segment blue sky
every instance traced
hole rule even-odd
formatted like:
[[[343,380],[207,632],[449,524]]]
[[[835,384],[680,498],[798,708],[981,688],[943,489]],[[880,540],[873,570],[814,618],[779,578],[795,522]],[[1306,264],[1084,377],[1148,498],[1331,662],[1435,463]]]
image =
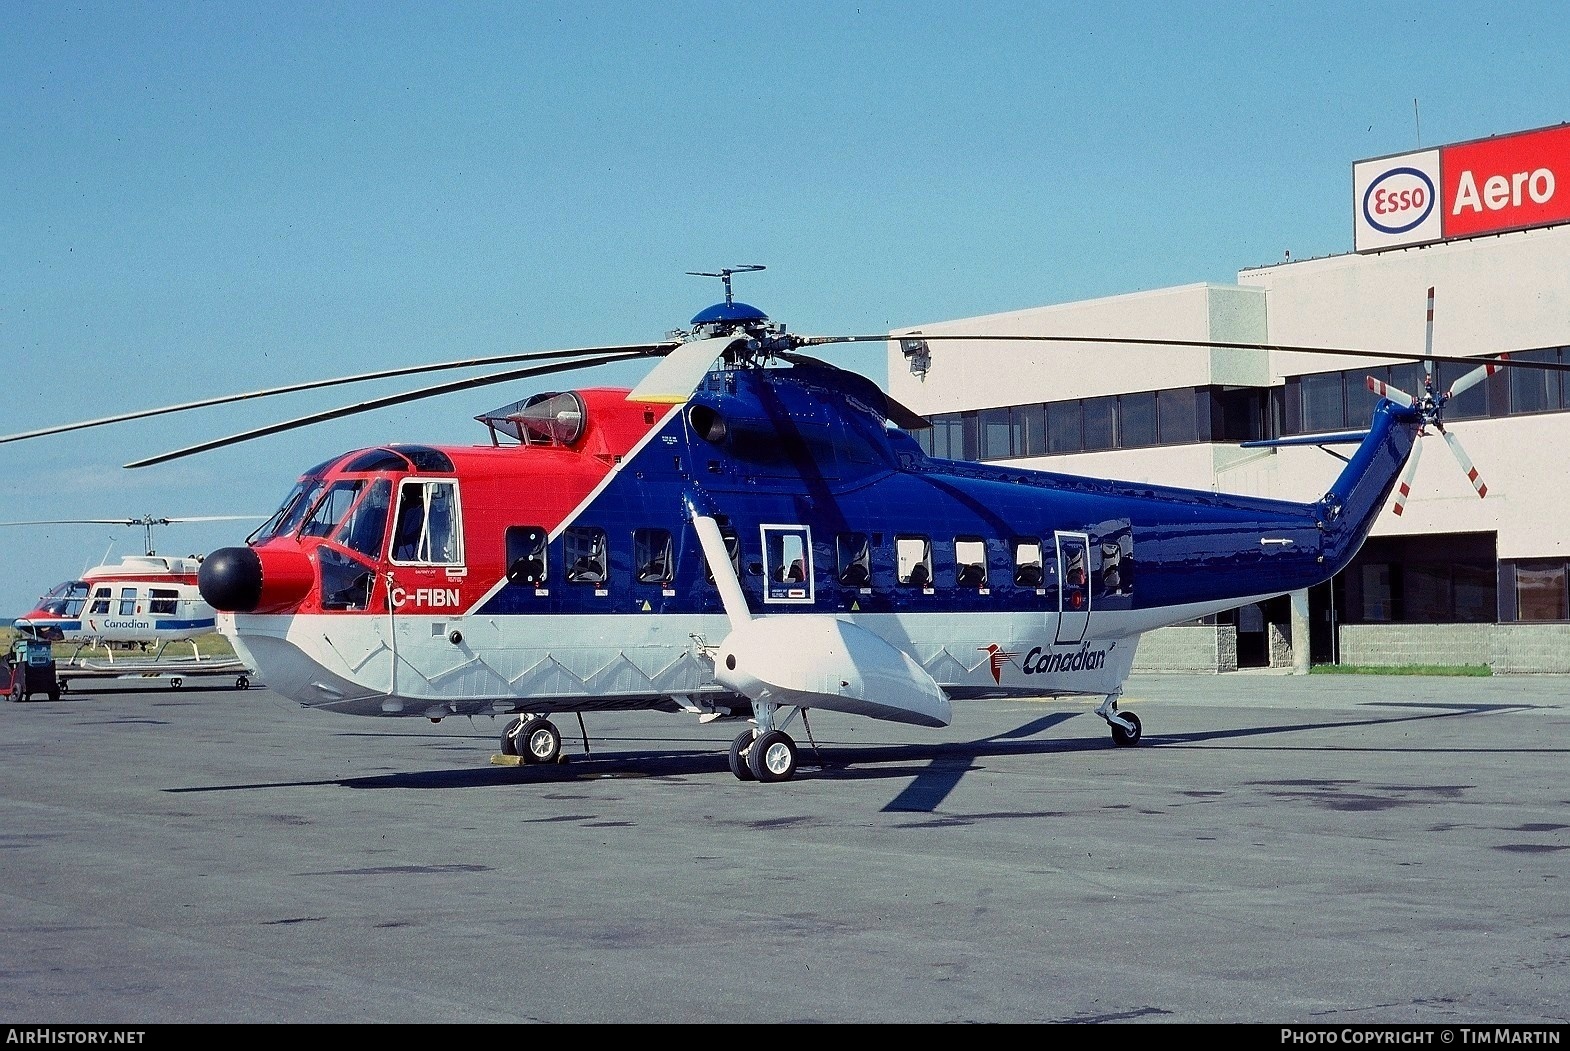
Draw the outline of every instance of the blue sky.
[[[843,335],[1202,281],[1230,281],[1247,266],[1351,251],[1353,161],[1570,120],[1561,7],[1546,3],[818,3],[118,3],[0,2],[0,346],[5,364],[2,433],[371,369],[512,352],[657,340],[721,296],[719,283],[685,273],[760,263],[768,270],[737,278],[737,295],[802,333]],[[642,370],[612,370],[447,395],[138,470],[125,461],[408,387],[378,383],[0,445],[1,520],[267,514],[303,470],[341,451],[390,441],[485,442],[476,414],[547,387],[634,382]],[[0,527],[0,615],[15,616],[47,587],[103,559],[141,551],[141,530],[106,526]],[[161,553],[204,552],[243,539],[247,522],[168,526],[155,536]],[[834,359],[884,381],[881,351],[862,347]]]

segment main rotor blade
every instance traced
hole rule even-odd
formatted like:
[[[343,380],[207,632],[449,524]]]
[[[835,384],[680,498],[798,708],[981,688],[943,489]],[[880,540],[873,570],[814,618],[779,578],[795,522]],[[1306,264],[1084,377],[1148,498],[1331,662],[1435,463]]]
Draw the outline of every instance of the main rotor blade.
[[[471,367],[485,367],[522,361],[580,357],[613,353],[635,353],[649,357],[664,353],[677,344],[667,342],[656,344],[642,344],[517,353],[449,362],[394,368],[329,379],[304,382],[243,393],[220,396],[168,406],[131,412],[0,436],[0,444],[48,435],[212,406],[352,383]]]
[[[125,464],[124,468],[137,468],[152,465],[273,434],[351,415],[466,389],[553,373],[580,369],[646,357],[646,348],[634,348],[630,351],[471,378],[328,410],[246,431]]]
[[[718,359],[738,341],[745,341],[748,337],[733,334],[697,340],[680,345],[668,354],[650,370],[629,394],[627,400],[674,404],[685,403]]]
[[[1497,364],[1492,362],[1466,373],[1454,384],[1446,395],[1446,399],[1452,398],[1464,392],[1484,379],[1493,375],[1500,370]],[[1506,356],[1500,360],[1508,360]]]
[[[922,332],[918,339],[930,342],[939,340],[954,341],[1032,342],[1233,349],[1273,351],[1423,362],[1428,355],[1398,352],[1300,345],[1158,338],[1011,334],[931,334]],[[1549,371],[1570,371],[1570,362],[1510,361],[1507,351],[1492,355],[1431,355],[1431,361],[1470,364],[1491,362],[1502,367],[1536,368]],[[889,342],[901,339],[901,335],[884,333],[877,335],[804,337],[801,346],[819,346],[838,343]]]
[[[1449,431],[1442,431],[1444,438],[1455,458],[1480,498],[1485,498],[1487,489],[1471,460],[1465,452],[1458,438]]]
[[[1413,444],[1407,465],[1398,484],[1397,496],[1392,508],[1394,515],[1403,515],[1405,505],[1411,495],[1411,485],[1415,475],[1420,457],[1422,446],[1421,440],[1416,440]]]
[[[106,518],[62,520],[16,521],[0,522],[0,526],[21,526],[75,524],[103,524],[133,526],[166,525],[170,524],[205,521],[233,521],[266,519],[267,515],[227,515],[223,516],[205,516],[145,518]]]

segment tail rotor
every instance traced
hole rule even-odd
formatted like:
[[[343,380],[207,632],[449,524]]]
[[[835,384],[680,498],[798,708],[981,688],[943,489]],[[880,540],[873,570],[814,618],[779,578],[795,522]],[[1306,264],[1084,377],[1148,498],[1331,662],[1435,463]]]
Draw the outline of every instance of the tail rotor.
[[[1422,421],[1418,437],[1426,435],[1430,426],[1443,437],[1454,458],[1480,498],[1486,497],[1487,488],[1458,438],[1444,427],[1442,417],[1444,404],[1500,370],[1498,363],[1490,361],[1466,373],[1445,392],[1436,394],[1433,356],[1433,337],[1435,288],[1429,287],[1427,295],[1423,390],[1420,396],[1415,396],[1370,376],[1366,378],[1367,388],[1377,395],[1404,408],[1413,408],[1419,413]],[[1415,443],[1399,484],[1393,510],[1398,515],[1403,513],[1417,468],[1421,446]]]

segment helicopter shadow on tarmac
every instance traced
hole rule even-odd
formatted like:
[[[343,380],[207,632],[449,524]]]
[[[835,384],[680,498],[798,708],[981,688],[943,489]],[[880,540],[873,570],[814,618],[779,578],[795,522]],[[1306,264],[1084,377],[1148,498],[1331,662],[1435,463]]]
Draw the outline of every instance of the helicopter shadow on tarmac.
[[[880,743],[869,745],[838,745],[803,749],[802,780],[910,781],[885,807],[885,811],[930,813],[938,809],[964,776],[988,758],[1061,755],[1116,748],[1106,736],[1044,739],[1037,737],[1085,713],[1064,712],[1033,719],[1002,733],[970,741],[929,744]],[[675,740],[663,747],[611,748],[564,759],[555,764],[411,771],[355,777],[165,788],[169,793],[202,793],[335,785],[355,789],[453,789],[560,785],[599,780],[700,777],[729,773],[725,752],[710,740]],[[1532,709],[1530,704],[1466,704],[1380,703],[1381,708],[1422,709],[1366,718],[1330,719],[1160,735],[1146,734],[1137,749],[1168,750],[1253,740],[1263,747],[1289,747],[1292,735],[1331,730],[1383,727]],[[359,732],[345,736],[380,737]],[[597,740],[616,742],[614,735]]]

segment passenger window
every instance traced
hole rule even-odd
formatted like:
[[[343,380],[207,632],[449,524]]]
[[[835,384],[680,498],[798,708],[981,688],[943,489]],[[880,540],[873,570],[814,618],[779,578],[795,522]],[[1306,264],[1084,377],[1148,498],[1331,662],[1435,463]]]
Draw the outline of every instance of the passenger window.
[[[110,599],[112,592],[109,587],[102,587],[95,590],[91,610],[92,615],[107,615],[109,611]]]
[[[987,584],[986,547],[983,539],[976,537],[956,537],[955,541],[956,581],[958,586],[968,588],[983,588]]]
[[[156,615],[171,615],[177,613],[178,591],[166,589],[152,588],[150,592],[149,613]]]
[[[662,585],[669,584],[673,579],[673,547],[671,534],[665,529],[640,528],[633,532],[634,562],[636,569],[636,579],[641,583]]]
[[[511,583],[543,587],[547,580],[546,558],[548,536],[544,528],[533,526],[511,526],[505,530],[507,577]]]
[[[566,579],[579,583],[603,584],[607,578],[606,534],[602,529],[595,527],[571,527],[563,535],[563,548]]]
[[[840,533],[836,539],[837,557],[837,578],[841,584],[851,587],[868,587],[871,581],[870,564],[870,545],[866,533]]]
[[[136,588],[122,588],[120,593],[119,610],[119,616],[130,616],[136,613]]]
[[[922,536],[896,536],[897,579],[900,584],[923,588],[932,586],[932,568],[930,538]]]
[[[1041,542],[1035,538],[1016,538],[1012,542],[1015,571],[1014,576],[1015,584],[1022,587],[1041,587],[1044,578]]]

